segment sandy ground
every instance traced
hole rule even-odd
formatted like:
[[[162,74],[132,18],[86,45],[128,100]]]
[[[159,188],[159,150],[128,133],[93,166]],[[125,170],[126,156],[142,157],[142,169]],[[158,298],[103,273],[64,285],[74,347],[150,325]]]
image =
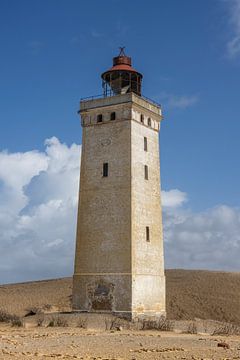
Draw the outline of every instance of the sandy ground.
[[[7,325],[0,325],[0,358],[5,360],[12,359],[79,359],[94,360],[109,359],[113,360],[128,359],[135,360],[148,359],[185,359],[198,360],[202,359],[215,360],[240,359],[240,336],[218,336],[181,334],[177,334],[172,332],[146,331],[131,331],[127,330],[119,331],[92,331],[75,328],[36,328],[32,329],[14,328]],[[230,345],[230,349],[221,348],[217,346],[219,342],[225,342]]]
[[[128,330],[124,326],[122,331],[112,330],[106,330],[106,318],[102,323],[102,328],[92,326],[96,320],[99,327],[97,316],[88,316],[88,325],[85,329],[79,328],[79,320],[76,315],[66,313],[71,310],[72,279],[68,278],[16,284],[4,285],[0,286],[0,311],[25,316],[34,310],[50,314],[43,315],[46,323],[41,327],[12,327],[8,324],[0,323],[0,358],[5,360],[14,359],[57,359],[116,360],[125,359],[136,360],[146,359],[225,360],[240,359],[240,336],[215,336],[207,335],[215,329],[222,325],[214,320],[231,322],[236,325],[240,325],[240,273],[233,273],[181,270],[166,270],[167,288],[167,313],[168,319],[178,319],[173,328],[177,331],[185,331],[194,320],[198,333],[209,333],[204,335],[154,331],[150,330]],[[54,314],[67,319],[68,327],[46,327]],[[41,314],[24,318],[24,326],[36,320]],[[230,345],[228,350],[217,346],[221,342],[225,342]],[[78,322],[73,326],[74,319]]]

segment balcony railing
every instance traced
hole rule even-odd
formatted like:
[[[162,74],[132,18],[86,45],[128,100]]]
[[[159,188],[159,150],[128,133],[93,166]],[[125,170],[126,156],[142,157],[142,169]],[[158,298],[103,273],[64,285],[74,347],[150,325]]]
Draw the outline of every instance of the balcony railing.
[[[111,90],[110,89],[107,93],[103,94],[96,95],[82,98],[79,100],[82,102],[98,99],[108,97],[114,96],[121,95],[121,93],[116,93]],[[147,97],[142,95],[140,96],[133,92],[135,96],[136,96],[140,98],[144,99],[149,102],[158,107],[161,108],[161,104]]]

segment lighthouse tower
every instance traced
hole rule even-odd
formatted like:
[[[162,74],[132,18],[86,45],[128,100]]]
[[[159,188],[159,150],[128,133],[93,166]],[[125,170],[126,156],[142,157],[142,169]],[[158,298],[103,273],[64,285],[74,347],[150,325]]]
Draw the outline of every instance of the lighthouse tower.
[[[161,119],[161,107],[141,94],[142,75],[131,66],[131,58],[125,55],[122,47],[119,56],[113,58],[113,66],[102,74],[103,96],[84,99],[80,101],[80,110],[82,130],[82,152],[77,230],[75,264],[73,283],[73,310],[92,312],[108,312],[125,316],[131,319],[152,316],[157,317],[165,315],[165,285],[163,249],[162,216],[160,194],[159,132]]]

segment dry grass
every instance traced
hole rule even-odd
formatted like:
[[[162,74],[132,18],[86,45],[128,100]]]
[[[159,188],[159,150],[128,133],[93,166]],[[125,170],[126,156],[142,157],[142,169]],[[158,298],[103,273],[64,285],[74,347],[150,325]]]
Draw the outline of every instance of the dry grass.
[[[87,323],[85,319],[79,319],[76,326],[79,328],[86,329],[87,327]]]
[[[0,322],[9,323],[13,326],[22,326],[22,321],[20,317],[14,314],[10,314],[4,311],[5,310],[0,310]]]
[[[68,327],[68,323],[67,320],[60,317],[52,317],[52,318],[49,323],[48,326],[51,327]]]
[[[141,330],[153,330],[168,331],[172,331],[173,329],[173,322],[163,317],[158,320],[150,320],[152,319],[142,321],[142,326]]]
[[[215,329],[212,334],[213,335],[228,335],[226,336],[235,335],[240,335],[240,327],[234,324],[228,323],[224,323],[226,324],[222,324],[215,328]]]
[[[193,321],[191,322],[190,322],[186,330],[185,332],[184,330],[184,333],[191,334],[197,334],[197,326],[195,322]]]

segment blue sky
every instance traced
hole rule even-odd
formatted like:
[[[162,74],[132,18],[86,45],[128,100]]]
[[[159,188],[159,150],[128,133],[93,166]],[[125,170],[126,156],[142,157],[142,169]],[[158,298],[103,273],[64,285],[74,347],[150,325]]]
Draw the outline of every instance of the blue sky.
[[[238,138],[240,130],[239,107],[240,62],[239,57],[230,57],[227,51],[227,44],[234,35],[234,29],[231,23],[231,1],[226,2],[214,0],[149,1],[147,7],[145,1],[48,1],[0,1],[0,38],[1,46],[0,69],[0,118],[1,124],[0,147],[12,151],[20,151],[34,149],[41,149],[44,139],[53,135],[69,144],[73,142],[80,143],[81,133],[77,113],[79,98],[101,92],[100,74],[111,65],[112,57],[118,53],[118,46],[125,45],[127,53],[132,56],[135,67],[144,74],[143,90],[144,94],[161,102],[165,118],[162,128],[161,138],[162,164],[162,183],[165,188],[179,187],[188,191],[192,200],[192,205],[199,209],[223,202],[235,206],[239,205],[240,192],[239,187],[239,143]],[[186,105],[169,104],[169,98],[186,98]]]
[[[239,106],[240,100],[240,0],[158,0],[140,1],[114,0],[110,1],[22,0],[1,0],[0,5],[0,121],[1,125],[0,140],[0,151],[8,150],[9,154],[26,154],[31,151],[44,154],[46,150],[45,139],[55,137],[70,150],[72,143],[81,144],[81,129],[77,113],[80,98],[101,93],[101,73],[111,66],[112,57],[118,54],[118,46],[126,46],[126,53],[132,57],[134,67],[143,73],[143,94],[161,103],[164,115],[161,131],[161,170],[162,188],[167,192],[177,188],[185,197],[182,205],[193,214],[205,214],[219,206],[226,206],[238,215],[240,192],[239,140],[240,126]],[[0,180],[0,190],[9,185],[3,176]],[[21,182],[23,195],[26,184]]]

